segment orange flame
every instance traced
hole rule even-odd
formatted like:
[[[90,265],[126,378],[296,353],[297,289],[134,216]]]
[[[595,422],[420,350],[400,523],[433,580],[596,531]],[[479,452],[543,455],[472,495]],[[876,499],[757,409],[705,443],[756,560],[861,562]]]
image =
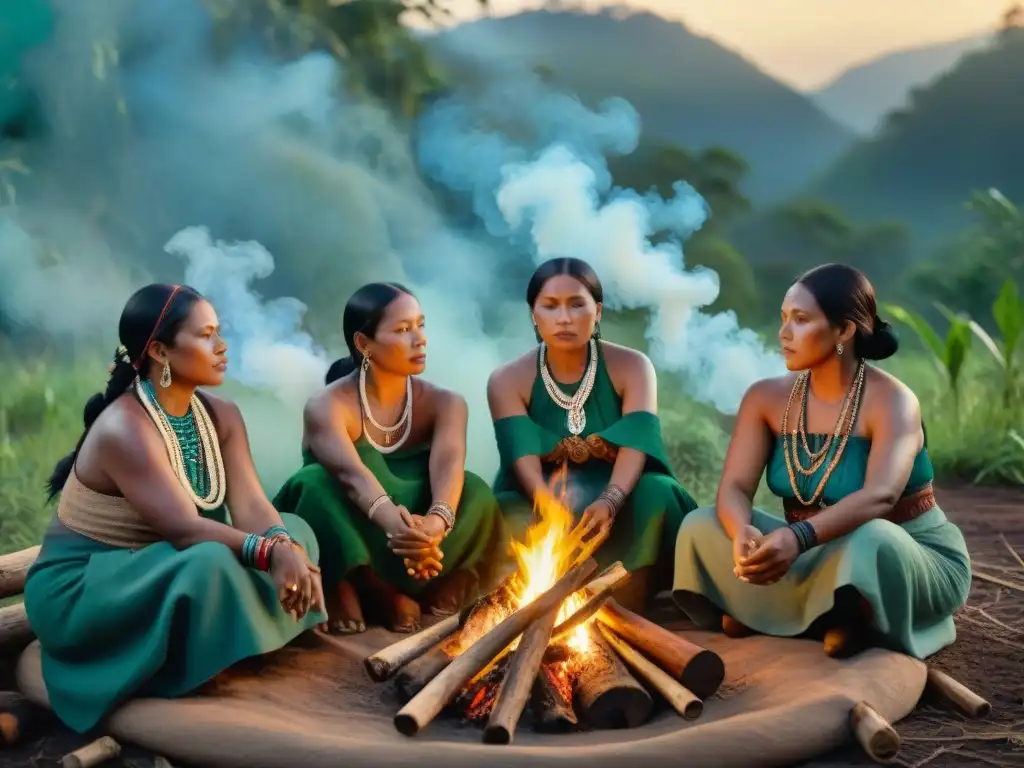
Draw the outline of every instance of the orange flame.
[[[520,607],[533,601],[554,585],[570,568],[575,547],[570,534],[574,527],[573,513],[565,501],[566,493],[564,468],[552,480],[550,492],[542,491],[535,495],[535,512],[537,520],[525,533],[525,542],[512,541],[512,549],[518,565],[518,575],[514,586],[516,607]],[[585,652],[591,643],[585,626],[576,627],[566,644],[576,652]],[[584,602],[579,593],[575,593],[563,602],[556,620],[558,624],[570,617]]]

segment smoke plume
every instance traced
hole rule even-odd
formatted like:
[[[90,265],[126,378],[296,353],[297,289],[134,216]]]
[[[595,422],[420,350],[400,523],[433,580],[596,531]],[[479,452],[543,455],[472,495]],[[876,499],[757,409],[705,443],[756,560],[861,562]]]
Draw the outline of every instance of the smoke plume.
[[[710,214],[700,196],[681,180],[671,200],[612,188],[606,158],[636,149],[640,118],[628,103],[614,98],[592,110],[526,74],[497,71],[482,87],[450,95],[427,108],[410,137],[373,104],[344,94],[341,64],[321,52],[286,61],[269,56],[255,38],[245,37],[212,53],[215,23],[200,0],[53,0],[57,22],[53,39],[30,55],[27,66],[48,124],[47,136],[18,150],[33,173],[14,180],[18,195],[0,210],[0,308],[9,319],[45,332],[116,345],[116,319],[130,291],[153,279],[189,282],[212,300],[228,335],[232,394],[241,398],[259,470],[270,492],[298,465],[302,402],[319,387],[330,360],[347,353],[339,339],[344,301],[360,284],[378,279],[409,284],[424,305],[429,333],[427,378],[463,393],[470,407],[470,468],[490,479],[497,462],[484,388],[492,369],[534,344],[523,291],[533,265],[550,256],[575,255],[592,263],[606,284],[609,307],[650,309],[649,349],[660,368],[681,372],[692,394],[730,413],[748,383],[780,366],[730,314],[702,314],[718,295],[718,277],[708,270],[687,270],[681,245]],[[473,216],[459,215],[438,201],[438,189],[469,200]],[[650,234],[669,229],[678,235],[672,244],[651,245]]]

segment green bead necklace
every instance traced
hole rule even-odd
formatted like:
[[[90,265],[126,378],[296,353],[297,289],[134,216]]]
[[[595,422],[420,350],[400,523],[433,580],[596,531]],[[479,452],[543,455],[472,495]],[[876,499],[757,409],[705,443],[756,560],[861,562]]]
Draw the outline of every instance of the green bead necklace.
[[[197,496],[204,497],[209,493],[209,474],[204,457],[193,411],[191,406],[184,416],[175,416],[166,412],[158,401],[151,381],[147,379],[142,382],[143,388],[151,402],[163,413],[174,433],[185,464],[185,470],[191,486]]]

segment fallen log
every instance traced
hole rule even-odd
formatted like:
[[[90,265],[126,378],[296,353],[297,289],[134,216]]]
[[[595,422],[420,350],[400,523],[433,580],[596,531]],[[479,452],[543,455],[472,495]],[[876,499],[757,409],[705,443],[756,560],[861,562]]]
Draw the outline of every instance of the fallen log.
[[[418,658],[459,629],[463,617],[457,613],[364,659],[364,665],[372,679],[377,682],[383,682],[408,663]]]
[[[884,763],[891,761],[899,751],[900,745],[900,737],[890,724],[876,711],[865,702],[860,702],[852,708],[850,717],[851,727],[855,736],[867,755],[877,762]]]
[[[611,598],[597,614],[597,619],[629,644],[649,657],[663,669],[699,698],[705,700],[714,694],[722,684],[725,675],[724,664],[718,654],[694,644],[655,623],[621,606]]]
[[[41,546],[35,546],[16,552],[0,555],[0,599],[23,593],[26,579],[29,569],[36,559],[40,551]]]
[[[61,762],[62,768],[92,768],[108,760],[114,759],[120,755],[121,747],[114,739],[108,736],[104,736],[64,756]]]
[[[572,670],[575,694],[579,708],[579,713],[585,721],[594,727],[603,729],[636,727],[644,723],[650,715],[653,705],[650,694],[630,673],[597,631],[589,629],[590,648],[574,660]]]
[[[0,653],[9,654],[17,653],[24,649],[36,637],[30,625],[26,613],[24,603],[17,603],[0,608]]]
[[[926,692],[952,706],[968,717],[976,719],[986,717],[991,711],[990,703],[954,679],[937,669],[929,666],[927,670]]]
[[[603,625],[598,626],[603,638],[631,669],[666,700],[683,718],[689,720],[696,719],[703,711],[703,702],[674,678],[641,654]]]
[[[537,599],[516,611],[461,653],[396,714],[394,721],[397,730],[408,737],[414,735],[432,721],[457,692],[512,642],[539,616],[561,604],[597,567],[592,559],[570,571]]]
[[[544,663],[539,671],[531,693],[530,708],[534,730],[543,733],[564,733],[574,730],[579,724],[572,705],[572,685],[565,674],[563,665]]]
[[[527,702],[543,660],[561,605],[560,601],[535,619],[523,634],[500,685],[494,706],[483,734],[483,743],[496,744],[508,744],[512,742],[519,719]]]

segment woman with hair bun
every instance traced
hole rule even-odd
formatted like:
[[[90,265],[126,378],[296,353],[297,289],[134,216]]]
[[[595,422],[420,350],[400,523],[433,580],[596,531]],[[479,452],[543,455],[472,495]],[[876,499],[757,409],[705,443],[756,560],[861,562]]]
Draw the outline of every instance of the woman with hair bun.
[[[899,347],[892,329],[877,316],[875,290],[862,272],[844,265],[828,264],[808,271],[789,289],[782,304],[779,337],[790,375],[756,382],[746,393],[737,418],[714,508],[696,510],[682,525],[676,547],[674,600],[703,629],[719,624],[730,637],[757,632],[776,636],[823,635],[826,654],[845,657],[874,644],[923,659],[955,641],[953,614],[967,601],[972,571],[963,535],[936,504],[919,402],[907,385],[866,362],[891,357]],[[761,475],[785,506],[785,521],[751,506]]]
[[[343,334],[351,355],[334,363],[326,375],[327,387],[309,400],[304,410],[303,467],[285,483],[273,501],[279,510],[293,512],[310,524],[320,541],[324,584],[332,615],[329,631],[346,635],[366,630],[365,608],[379,612],[373,617],[395,632],[417,631],[423,609],[439,616],[457,612],[478,588],[489,588],[507,540],[495,498],[485,481],[465,470],[467,407],[462,396],[423,381],[427,343],[423,311],[411,291],[396,283],[372,283],[359,288],[344,306]]]
[[[657,411],[657,385],[654,367],[644,353],[600,339],[600,323],[604,296],[600,280],[589,264],[577,258],[559,257],[539,265],[527,286],[526,297],[539,345],[491,374],[488,395],[501,463],[495,483],[499,502],[517,538],[521,538],[533,520],[536,496],[548,490],[555,473],[564,468],[571,503],[580,520],[573,533],[598,546],[595,559],[603,566],[620,559],[632,576],[616,597],[625,606],[640,611],[659,587],[667,587],[671,576],[672,544],[683,517],[697,505],[674,476],[666,456]]]
[[[59,494],[59,505],[24,587],[26,613],[41,646],[42,672],[52,710],[73,731],[88,732],[123,701],[138,696],[169,698],[187,694],[239,660],[277,650],[303,632],[325,621],[315,538],[303,520],[277,513],[263,492],[253,466],[245,426],[238,408],[227,400],[200,393],[198,388],[221,385],[228,362],[215,309],[190,287],[154,283],[137,291],[128,301],[119,320],[120,340],[105,393],[94,395],[85,406],[85,429],[74,451],[58,462],[49,481],[50,499]]]

